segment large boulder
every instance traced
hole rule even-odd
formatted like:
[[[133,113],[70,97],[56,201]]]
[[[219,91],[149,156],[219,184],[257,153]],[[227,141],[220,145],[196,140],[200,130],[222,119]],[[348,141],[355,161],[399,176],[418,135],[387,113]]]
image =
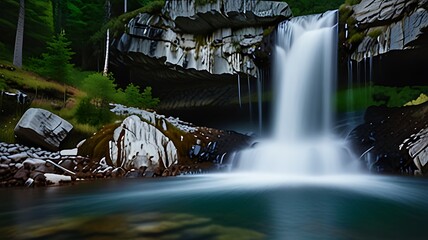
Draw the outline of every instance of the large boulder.
[[[15,134],[19,140],[31,143],[45,148],[51,150],[55,151],[59,149],[61,143],[67,136],[73,127],[70,123],[58,116],[46,110],[42,109],[34,108],[29,108],[23,115],[20,120],[17,124],[14,130]]]

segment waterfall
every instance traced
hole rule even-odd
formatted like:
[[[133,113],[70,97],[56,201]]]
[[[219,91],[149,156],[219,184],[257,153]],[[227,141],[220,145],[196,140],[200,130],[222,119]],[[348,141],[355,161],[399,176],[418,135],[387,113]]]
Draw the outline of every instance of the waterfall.
[[[276,49],[275,68],[277,91],[275,125],[276,137],[289,139],[306,138],[324,133],[331,128],[331,104],[332,88],[335,84],[337,72],[336,60],[337,56],[337,34],[336,15],[333,11],[325,15],[308,16],[296,18],[289,22],[285,22],[280,25],[278,29],[278,36]]]
[[[257,87],[258,105],[258,110],[259,132],[260,137],[262,134],[262,116],[263,118],[262,109],[262,88],[263,74],[263,70],[258,70],[257,83]]]
[[[354,105],[353,86],[353,65],[350,56],[348,58],[348,81],[347,88],[348,86],[347,97],[347,111],[349,112],[353,111]]]
[[[240,90],[241,85],[240,80],[240,76],[238,72],[237,76],[238,84],[238,99],[240,108],[242,107],[241,92],[241,88]]]
[[[252,121],[252,104],[251,100],[252,102],[251,89],[250,78],[249,73],[247,73],[248,95],[249,106],[249,110],[250,124]]]
[[[337,46],[338,30],[337,25],[338,11],[330,11],[323,14],[299,17],[282,23],[278,26],[274,63],[274,87],[276,96],[275,101],[273,134],[267,139],[261,140],[252,148],[240,152],[239,157],[235,162],[237,171],[245,172],[274,173],[293,175],[318,175],[342,173],[355,168],[351,157],[347,151],[345,145],[332,134],[333,123],[332,97],[335,91],[337,72]]]
[[[373,92],[372,93],[373,77],[373,56],[370,52],[369,59],[369,85],[370,83],[369,88],[369,99],[371,100]]]

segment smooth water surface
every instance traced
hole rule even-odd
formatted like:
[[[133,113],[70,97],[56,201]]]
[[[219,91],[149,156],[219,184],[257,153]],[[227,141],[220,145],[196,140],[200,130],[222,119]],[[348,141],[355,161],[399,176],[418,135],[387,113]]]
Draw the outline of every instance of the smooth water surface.
[[[427,239],[424,229],[428,215],[428,191],[426,179],[405,178],[401,177],[350,176],[346,178],[332,176],[326,177],[281,177],[277,175],[247,175],[233,176],[226,174],[218,175],[184,176],[175,178],[159,179],[129,179],[81,183],[69,186],[28,189],[0,189],[1,198],[0,213],[0,239],[256,239]]]

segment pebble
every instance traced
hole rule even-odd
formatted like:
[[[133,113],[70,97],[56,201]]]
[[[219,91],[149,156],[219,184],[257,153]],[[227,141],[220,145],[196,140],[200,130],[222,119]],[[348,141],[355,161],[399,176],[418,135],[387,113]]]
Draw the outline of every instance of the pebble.
[[[18,151],[18,147],[12,147],[8,149],[7,152],[12,153],[17,153]]]
[[[0,164],[0,168],[9,168],[9,165],[7,164]]]
[[[18,153],[8,156],[8,158],[14,160],[14,161],[18,161],[25,158],[29,158],[28,157],[27,153],[23,152],[22,153]]]

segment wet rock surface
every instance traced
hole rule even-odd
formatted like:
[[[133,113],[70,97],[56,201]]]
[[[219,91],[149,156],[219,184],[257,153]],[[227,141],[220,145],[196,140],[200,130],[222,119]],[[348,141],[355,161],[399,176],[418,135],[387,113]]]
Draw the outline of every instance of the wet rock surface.
[[[410,138],[404,140],[402,144],[400,145],[399,149],[404,152],[407,152],[410,157],[413,161],[417,168],[415,171],[415,175],[428,175],[428,126],[417,133],[410,136]]]
[[[395,50],[402,50],[421,47],[427,47],[428,9],[428,2],[424,0],[364,0],[361,3],[352,7],[354,12],[352,16],[356,20],[358,29],[363,31],[365,36],[361,43],[357,47],[355,52],[351,54],[352,59],[359,61],[365,58],[382,54]],[[377,31],[380,34],[369,34]]]
[[[365,114],[364,123],[353,130],[348,137],[348,141],[353,147],[354,152],[366,165],[369,170],[374,172],[409,175],[427,175],[427,152],[428,140],[427,136],[428,126],[428,102],[420,105],[396,108],[376,107],[372,107],[368,108]]]

